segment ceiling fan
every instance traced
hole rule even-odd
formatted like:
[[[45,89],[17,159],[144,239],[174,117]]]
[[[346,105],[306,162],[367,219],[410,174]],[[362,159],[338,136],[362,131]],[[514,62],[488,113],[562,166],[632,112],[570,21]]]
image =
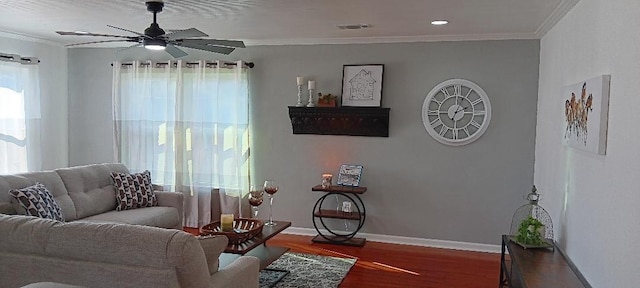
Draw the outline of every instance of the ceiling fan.
[[[164,50],[176,59],[188,55],[188,54],[181,49],[176,46],[178,46],[218,53],[228,55],[236,48],[245,48],[243,41],[212,39],[203,39],[197,37],[208,37],[208,35],[195,28],[175,31],[167,34],[156,22],[156,14],[162,11],[164,4],[162,1],[147,1],[145,3],[148,11],[153,12],[153,23],[141,33],[110,25],[106,26],[116,29],[132,33],[138,36],[125,36],[119,35],[99,34],[80,31],[71,32],[59,31],[55,32],[61,35],[88,36],[119,38],[121,39],[86,42],[66,45],[67,46],[74,46],[88,44],[112,42],[131,42],[138,43],[127,48],[130,48],[142,46],[151,50]]]

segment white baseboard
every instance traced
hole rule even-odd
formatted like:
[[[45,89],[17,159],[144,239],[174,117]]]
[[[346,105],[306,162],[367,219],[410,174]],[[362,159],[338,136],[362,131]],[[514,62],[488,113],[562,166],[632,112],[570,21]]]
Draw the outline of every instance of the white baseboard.
[[[410,237],[387,235],[367,233],[358,233],[356,237],[361,237],[365,238],[369,241],[397,244],[449,249],[480,252],[495,253],[501,253],[501,246],[499,245],[464,242],[444,240],[418,238]],[[307,228],[289,227],[281,233],[288,234],[310,236],[316,236],[317,234],[316,229]],[[330,235],[329,232],[321,230],[322,233],[326,235]]]

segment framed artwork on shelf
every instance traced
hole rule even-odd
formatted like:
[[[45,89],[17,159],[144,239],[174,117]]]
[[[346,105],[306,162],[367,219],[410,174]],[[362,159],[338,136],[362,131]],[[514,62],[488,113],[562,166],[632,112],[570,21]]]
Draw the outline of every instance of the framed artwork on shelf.
[[[369,107],[381,107],[381,102],[384,64],[370,64],[368,65],[344,65],[343,68],[342,93],[342,106]]]
[[[338,185],[358,187],[359,185],[362,173],[363,167],[362,165],[356,165],[345,164],[341,165],[337,181]]]
[[[565,87],[562,99],[564,108],[564,129],[563,133],[564,137],[564,144],[570,147],[590,152],[595,154],[606,155],[606,149],[608,118],[610,75],[603,75],[576,83]]]

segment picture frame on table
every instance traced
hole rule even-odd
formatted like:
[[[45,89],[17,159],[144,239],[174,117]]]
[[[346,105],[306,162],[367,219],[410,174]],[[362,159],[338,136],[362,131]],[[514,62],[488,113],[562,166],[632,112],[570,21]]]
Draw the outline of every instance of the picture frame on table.
[[[343,164],[340,168],[337,180],[337,185],[347,186],[358,187],[362,176],[363,166],[361,165]]]
[[[381,103],[383,80],[384,64],[367,64],[365,65],[343,65],[342,94],[342,106],[349,107],[381,107]]]

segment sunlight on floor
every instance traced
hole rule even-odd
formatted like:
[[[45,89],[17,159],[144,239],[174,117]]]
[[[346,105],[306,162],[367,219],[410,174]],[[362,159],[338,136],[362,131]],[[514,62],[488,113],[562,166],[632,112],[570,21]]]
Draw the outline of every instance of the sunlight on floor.
[[[402,272],[418,276],[420,275],[419,273],[404,269],[388,265],[377,262],[370,262],[374,265],[377,265],[385,267],[393,271]],[[387,271],[389,271],[388,269]]]
[[[328,255],[326,254],[347,258],[357,259],[355,266],[363,267],[367,269],[387,271],[388,272],[401,273],[412,274],[410,275],[420,276],[420,274],[416,272],[393,266],[385,264],[378,262],[365,261],[355,256],[327,249],[305,245],[296,245],[295,249],[302,251],[310,253],[316,253],[322,255]]]

